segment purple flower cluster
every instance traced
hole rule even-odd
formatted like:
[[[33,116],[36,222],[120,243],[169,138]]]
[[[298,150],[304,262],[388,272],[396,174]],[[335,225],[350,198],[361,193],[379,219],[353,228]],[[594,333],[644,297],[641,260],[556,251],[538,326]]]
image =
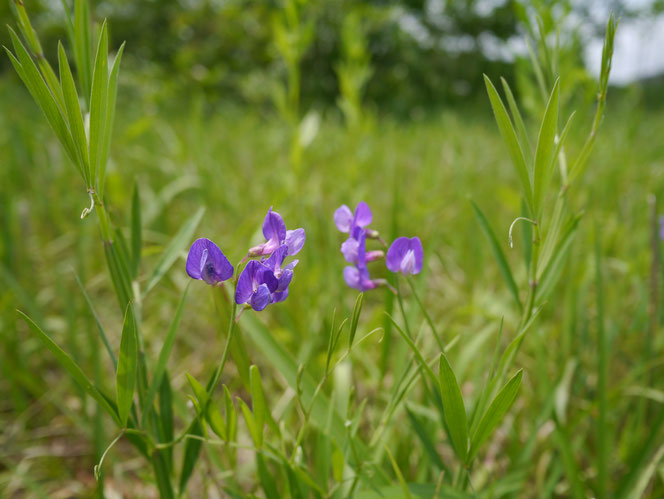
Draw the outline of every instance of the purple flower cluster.
[[[334,212],[334,221],[339,231],[349,234],[348,239],[341,244],[341,251],[347,261],[353,265],[346,266],[343,271],[344,280],[348,286],[363,292],[388,283],[383,279],[371,279],[366,263],[384,258],[384,252],[379,250],[366,251],[366,239],[379,239],[377,231],[372,230],[367,227],[372,221],[372,211],[365,202],[360,202],[353,213],[348,206],[343,205]],[[409,238],[405,237],[398,237],[392,244],[388,250],[386,257],[386,265],[389,270],[396,273],[400,272],[404,274],[417,274],[422,270],[423,252],[421,242],[418,237]]]
[[[245,304],[257,311],[265,309],[269,304],[283,301],[288,297],[290,283],[293,277],[293,270],[299,260],[294,260],[284,266],[285,259],[298,253],[305,244],[305,229],[287,230],[282,217],[270,208],[267,213],[262,228],[266,242],[254,247],[249,250],[247,257],[263,257],[259,260],[250,260],[238,278],[235,294],[236,304]],[[232,277],[234,273],[233,267],[220,249],[211,240],[202,238],[192,244],[187,258],[186,269],[189,276],[215,286]]]

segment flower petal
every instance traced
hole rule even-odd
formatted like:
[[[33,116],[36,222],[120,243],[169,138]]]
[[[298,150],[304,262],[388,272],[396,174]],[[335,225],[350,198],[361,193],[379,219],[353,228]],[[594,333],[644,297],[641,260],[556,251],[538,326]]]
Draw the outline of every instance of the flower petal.
[[[275,292],[282,292],[287,290],[290,283],[293,277],[293,271],[290,269],[284,269],[281,275],[278,280],[278,286]]]
[[[354,220],[354,224],[360,227],[365,227],[371,223],[372,219],[372,213],[370,208],[367,203],[363,202],[359,202],[357,206],[355,211]]]
[[[341,246],[341,251],[347,261],[351,263],[357,263],[358,261],[359,242],[353,238],[348,238]]]
[[[347,233],[350,231],[353,220],[353,214],[349,207],[344,204],[337,209],[334,214],[334,220],[337,227],[339,231]]]
[[[301,250],[305,243],[306,237],[304,228],[299,228],[295,230],[286,230],[285,243],[288,248],[288,255],[293,256]]]
[[[250,304],[254,310],[258,311],[262,311],[271,301],[271,294],[266,284],[261,284],[255,293],[253,293],[250,302]]]
[[[272,296],[273,303],[281,302],[285,300],[288,296],[289,292],[288,288],[281,292],[275,292]]]
[[[223,253],[215,243],[208,239],[204,238],[198,238],[192,245],[189,251],[186,264],[186,270],[189,276],[195,279],[203,279],[209,284],[215,284],[218,282],[224,281],[232,277],[234,271],[233,267]]]
[[[274,251],[270,257],[261,263],[271,270],[274,274],[279,271],[284,260],[289,253],[288,247],[284,244]]]
[[[274,242],[278,245],[272,248],[272,252],[282,242],[283,242],[286,236],[286,226],[281,216],[277,212],[273,212],[271,207],[267,213],[262,228],[264,237],[270,242]]]
[[[265,284],[269,290],[270,293],[274,292],[278,288],[279,282],[272,271],[267,267],[260,262],[254,261],[257,265],[254,280],[259,285]]]
[[[423,262],[423,250],[421,242],[419,237],[412,237],[410,246],[414,253],[415,257],[415,264],[413,273],[417,274],[421,271]]]
[[[352,266],[348,266],[343,269],[343,276],[346,283],[349,287],[360,290],[361,289],[360,280],[360,272],[356,267]]]
[[[386,257],[386,265],[389,270],[396,273],[400,271],[402,261],[405,255],[410,248],[410,240],[406,237],[399,237],[393,242],[388,250]]]
[[[260,263],[254,260],[249,262],[240,275],[236,288],[235,297],[236,304],[243,304],[248,302],[251,298],[253,294],[253,282],[256,269],[256,265],[260,265]]]

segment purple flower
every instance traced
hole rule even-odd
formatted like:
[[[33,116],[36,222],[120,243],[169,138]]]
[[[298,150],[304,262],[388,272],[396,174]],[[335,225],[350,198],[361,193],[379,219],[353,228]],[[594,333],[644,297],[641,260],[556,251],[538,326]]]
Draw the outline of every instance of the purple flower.
[[[188,275],[194,279],[202,280],[211,285],[215,285],[232,277],[234,272],[234,268],[216,244],[210,240],[205,238],[198,238],[192,245],[189,251],[186,264],[186,270]]]
[[[255,311],[260,311],[273,301],[272,293],[276,291],[279,285],[279,281],[268,267],[259,261],[251,260],[247,265],[242,272],[238,280],[235,295],[235,300],[237,304],[243,304],[248,303]]]
[[[353,237],[349,237],[341,246],[341,251],[348,262],[351,263],[357,264],[358,262],[360,250],[360,241]],[[372,250],[374,251],[365,252],[365,262],[375,261],[384,257],[385,255],[383,251],[379,250]],[[362,230],[358,237],[364,242],[367,234]]]
[[[343,205],[336,210],[334,214],[334,221],[339,231],[349,234],[357,239],[356,228],[364,228],[370,224],[372,220],[372,213],[370,207],[364,202],[359,202],[353,214],[347,205]]]
[[[250,257],[271,255],[277,248],[284,244],[288,247],[288,254],[292,256],[298,253],[302,248],[305,242],[305,232],[303,228],[299,228],[295,230],[287,230],[282,217],[270,207],[264,220],[262,229],[266,242],[251,248],[248,253]]]
[[[345,267],[343,271],[343,275],[347,285],[352,288],[357,289],[363,292],[377,287],[386,283],[386,281],[381,279],[371,279],[366,264],[370,255],[366,253],[366,234],[361,230],[355,250],[354,261],[355,265]],[[354,240],[352,237],[348,240]]]
[[[288,288],[293,276],[293,270],[299,260],[294,260],[282,268],[281,266],[288,255],[288,247],[285,243],[277,249],[268,259],[262,262],[262,264],[272,271],[273,275],[278,281],[278,285],[272,296],[272,300],[274,303],[283,301],[287,298],[289,290]]]
[[[387,252],[386,263],[388,269],[393,272],[400,272],[406,274],[416,274],[421,271],[423,258],[423,252],[421,242],[418,237],[409,238],[405,237],[398,237],[392,244]]]

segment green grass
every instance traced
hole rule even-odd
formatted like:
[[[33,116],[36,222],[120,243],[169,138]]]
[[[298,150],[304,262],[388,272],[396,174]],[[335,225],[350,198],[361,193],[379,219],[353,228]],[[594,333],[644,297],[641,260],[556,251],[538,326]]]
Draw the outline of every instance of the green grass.
[[[442,339],[465,401],[471,433],[473,408],[489,375],[498,340],[500,354],[514,338],[521,317],[468,199],[477,203],[493,229],[525,302],[524,224],[515,226],[515,249],[509,249],[506,231],[522,210],[519,183],[486,101],[486,112],[443,111],[415,123],[379,118],[366,132],[349,134],[334,112],[327,112],[297,172],[292,169],[287,125],[273,115],[221,105],[198,96],[173,104],[121,84],[105,192],[111,221],[131,241],[133,185],[139,185],[143,245],[137,280],[145,292],[172,238],[196,211],[206,208],[194,235],[212,238],[235,263],[259,240],[262,217],[271,205],[283,215],[289,227],[305,227],[308,236],[287,301],[239,322],[241,344],[234,349],[220,381],[249,405],[243,411],[256,411],[248,367],[240,361],[243,346],[250,364],[258,365],[267,407],[277,425],[267,425],[264,447],[255,460],[246,419],[238,415],[239,449],[217,445],[212,431],[187,486],[192,498],[213,490],[263,494],[258,483],[288,483],[274,456],[277,428],[286,442],[295,442],[307,416],[314,422],[301,436],[304,466],[332,488],[333,476],[351,484],[358,460],[367,473],[355,487],[359,497],[371,497],[371,486],[389,486],[391,497],[431,495],[442,482],[441,498],[453,483],[487,496],[603,496],[643,491],[654,498],[664,493],[662,454],[663,340],[659,310],[649,308],[652,251],[647,196],[661,194],[664,118],[630,103],[627,94],[611,101],[586,174],[568,195],[572,213],[584,212],[560,281],[534,322],[506,377],[523,368],[520,390],[508,416],[481,449],[469,474],[457,472],[453,448],[430,396],[430,378],[417,377],[403,395],[396,385],[410,363],[411,350],[383,314],[386,309],[402,320],[388,290],[365,293],[352,353],[331,375],[307,413],[316,384],[323,378],[330,331],[352,315],[357,295],[342,282],[341,237],[331,219],[336,206],[367,201],[375,213],[373,225],[389,242],[397,235],[420,236],[425,250],[425,268],[413,283]],[[69,378],[15,312],[22,309],[45,330],[108,395],[115,392],[115,370],[98,336],[97,326],[75,277],[80,276],[116,357],[120,349],[124,311],[116,300],[94,216],[80,220],[81,209],[90,203],[86,191],[27,93],[13,75],[0,80],[0,362],[0,487],[9,495],[95,495],[94,466],[117,433],[110,420]],[[211,377],[223,352],[230,307],[217,292],[197,281],[189,289],[168,363],[176,436],[193,417],[187,373],[200,382]],[[188,280],[181,251],[173,265],[140,304],[145,356],[152,373]],[[103,463],[104,487],[133,496],[156,493],[152,469],[124,438],[110,450]],[[424,360],[437,360],[440,350],[409,288],[402,282],[406,317]],[[590,120],[579,114],[566,141],[570,157],[580,150]],[[162,453],[180,469],[185,443]],[[345,326],[333,363],[345,350],[349,325]],[[297,368],[305,366],[298,403]],[[334,452],[349,431],[349,447]],[[224,408],[222,391],[217,391],[216,404]],[[336,469],[327,478],[325,471],[336,459]],[[375,277],[387,277],[377,264]],[[386,328],[360,341],[369,331]],[[286,445],[286,456],[298,453]]]

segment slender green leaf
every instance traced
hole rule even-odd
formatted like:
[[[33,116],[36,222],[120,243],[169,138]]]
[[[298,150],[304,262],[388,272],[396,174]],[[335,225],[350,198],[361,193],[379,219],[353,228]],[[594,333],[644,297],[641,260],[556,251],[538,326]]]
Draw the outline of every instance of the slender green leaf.
[[[253,442],[256,447],[259,448],[262,446],[262,431],[259,431],[255,417],[251,410],[242,399],[238,397],[237,400],[242,412],[248,429]]]
[[[332,441],[333,450],[331,456],[332,473],[335,481],[341,483],[343,479],[343,473],[345,465],[345,457],[343,452],[333,439]]]
[[[568,256],[581,216],[575,216],[568,223],[550,261],[543,271],[536,290],[535,303],[540,304],[546,299],[559,279]]]
[[[125,45],[124,42],[120,47],[116,55],[110,74],[108,84],[105,122],[102,138],[99,179],[99,184],[100,196],[103,197],[107,165],[110,148],[115,112],[117,93],[119,69]]]
[[[363,298],[364,294],[360,293],[357,298],[353,311],[350,328],[349,337],[349,351],[352,347],[353,343],[355,337],[363,303]]]
[[[544,195],[550,179],[551,167],[554,160],[555,141],[557,129],[559,101],[559,78],[555,83],[547,104],[539,132],[535,156],[534,169],[534,209],[535,217],[539,219]]]
[[[144,426],[146,422],[146,415],[152,405],[155,396],[161,385],[163,376],[166,372],[167,363],[172,350],[182,314],[183,309],[189,286],[187,286],[184,291],[173,319],[170,325],[162,346],[155,369],[152,381],[149,387],[142,409],[142,425]]]
[[[531,213],[534,213],[533,192],[531,174],[525,161],[524,155],[518,140],[513,126],[505,107],[496,89],[488,77],[484,75],[485,83],[495,118],[499,128],[501,135],[506,143],[513,163],[517,172],[525,199]]]
[[[400,485],[405,498],[410,498],[412,497],[409,490],[408,486],[398,465],[392,454],[387,446],[383,446],[389,458]]]
[[[89,161],[92,174],[93,183],[101,194],[103,194],[100,187],[103,181],[100,176],[101,160],[106,123],[106,119],[108,98],[108,32],[106,22],[104,22],[99,36],[92,81],[90,104]]]
[[[132,198],[131,217],[131,249],[132,271],[132,276],[136,279],[140,265],[142,244],[142,237],[141,214],[140,199],[138,183],[136,182]]]
[[[144,290],[143,297],[157,284],[175,262],[183,249],[189,242],[204,213],[205,209],[201,207],[191,217],[187,219],[178,232],[173,238],[165,250],[162,256]]]
[[[454,448],[460,461],[465,463],[468,447],[468,426],[465,408],[461,392],[455,375],[444,353],[440,354],[440,383],[441,395],[446,423],[451,437]]]
[[[255,420],[257,432],[261,434],[260,438],[262,443],[264,427],[266,419],[266,414],[268,410],[264,395],[260,373],[257,366],[253,365],[250,368],[250,387],[253,410],[255,416]]]
[[[101,393],[85,375],[78,365],[74,362],[72,358],[65,352],[44,332],[29,317],[19,310],[17,311],[26,323],[42,342],[51,352],[59,363],[80,386],[111,416],[118,425],[123,426],[117,412]]]
[[[519,296],[518,288],[514,279],[509,265],[496,236],[491,228],[487,219],[477,205],[471,200],[471,205],[476,218],[489,244],[491,250],[498,265],[499,270],[508,287],[520,311],[522,306]]]
[[[611,442],[611,434],[608,424],[608,404],[607,397],[609,373],[609,342],[604,325],[604,291],[602,271],[602,263],[601,244],[599,231],[595,230],[595,279],[597,310],[597,347],[598,351],[597,378],[598,416],[596,422],[597,454],[597,469],[598,473],[597,480],[598,487],[597,492],[598,498],[608,498],[609,476],[609,465]],[[633,497],[641,497],[640,494]]]
[[[512,92],[506,80],[501,77],[501,81],[508,103],[519,141],[526,165],[532,164],[533,160],[533,154],[526,127]]]
[[[418,418],[411,409],[407,403],[405,407],[409,421],[420,441],[431,462],[441,471],[446,469],[439,454],[435,448],[435,444],[432,440],[433,433],[423,426],[422,422]]]
[[[187,378],[199,404],[199,410],[201,411],[205,409],[204,417],[214,432],[222,439],[227,439],[227,433],[226,426],[216,401],[210,397],[204,387],[194,378],[190,374],[186,373]]]
[[[510,379],[494,399],[481,419],[476,431],[471,437],[471,443],[467,461],[468,463],[472,461],[483,444],[487,440],[502,421],[505,415],[515,400],[522,380],[523,370],[521,369]]]
[[[128,416],[130,412],[132,404],[137,375],[137,356],[138,348],[137,343],[136,324],[133,307],[130,303],[126,310],[122,333],[120,351],[116,376],[117,402],[119,415],[123,426],[126,426]]]
[[[201,440],[197,438],[190,438],[185,445],[179,484],[179,496],[183,495],[189,480],[192,474],[199,455],[202,444]],[[202,437],[203,435],[201,423],[197,420],[196,420],[190,434],[196,437]]]
[[[265,494],[268,499],[278,499],[281,497],[278,491],[276,482],[269,470],[262,454],[260,453],[256,453],[256,459],[258,475],[261,486]]]
[[[223,385],[224,397],[224,402],[225,414],[227,426],[227,441],[232,442],[236,440],[237,432],[237,414],[235,406],[232,397],[228,388],[226,385]]]
[[[87,139],[78,96],[67,57],[61,42],[58,45],[58,54],[60,77],[63,93],[68,123],[78,152],[77,158],[80,163],[88,187],[91,187],[91,174],[88,159],[88,150]]]
[[[161,432],[161,442],[171,442],[174,438],[174,427],[173,406],[171,386],[167,371],[162,377],[159,393],[159,414],[158,421]],[[172,468],[172,449],[167,449],[167,462],[170,470]]]
[[[80,86],[84,92],[84,96],[89,110],[90,106],[90,92],[92,84],[92,56],[88,0],[75,0],[74,11],[74,33],[75,39],[74,48],[77,70]]]
[[[163,450],[161,451],[155,449],[152,453],[151,459],[159,493],[161,499],[175,499],[175,494],[171,480],[169,471],[167,455],[167,451]]]

